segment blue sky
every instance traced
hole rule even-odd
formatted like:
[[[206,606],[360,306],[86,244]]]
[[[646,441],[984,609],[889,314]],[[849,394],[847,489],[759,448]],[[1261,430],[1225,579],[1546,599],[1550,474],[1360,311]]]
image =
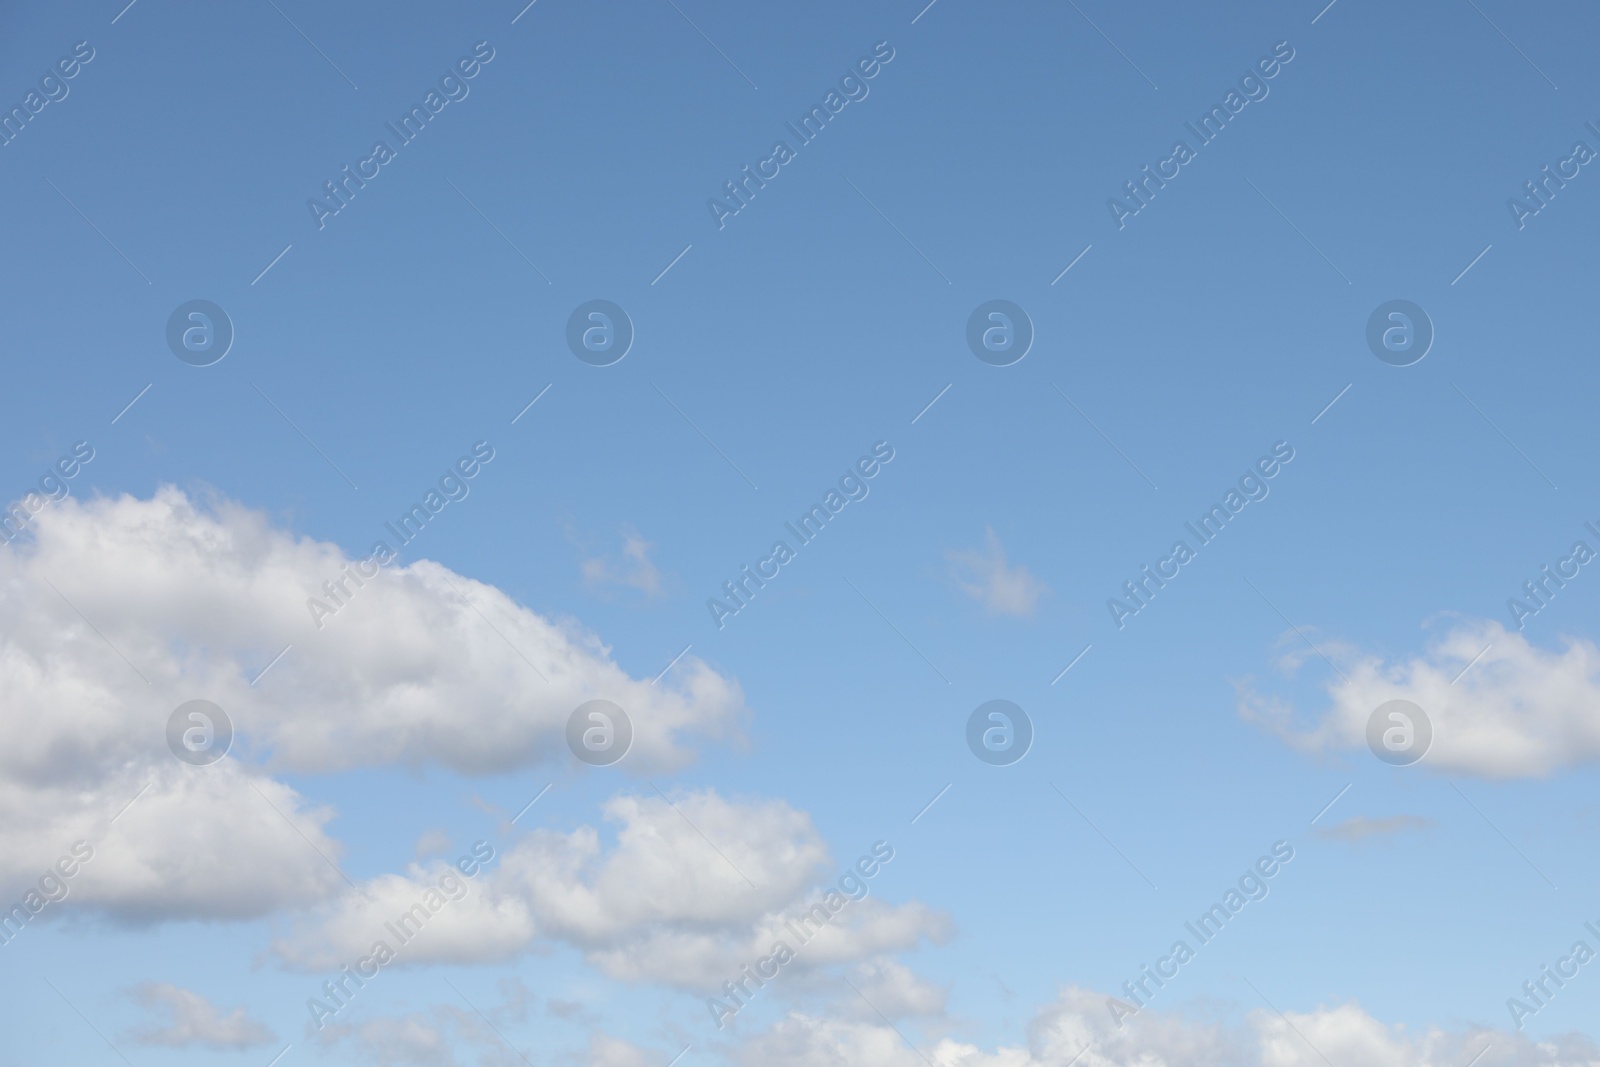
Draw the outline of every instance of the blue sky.
[[[1600,925],[1596,601],[1587,565],[1519,627],[1506,602],[1583,541],[1600,552],[1600,488],[1582,440],[1596,381],[1586,306],[1599,212],[1587,164],[1521,225],[1507,200],[1600,136],[1591,11],[1575,3],[1239,4],[1224,12],[1090,3],[812,5],[762,10],[715,2],[313,8],[291,0],[224,7],[144,1],[45,5],[2,15],[0,105],[20,108],[62,57],[90,55],[0,150],[10,253],[0,258],[9,351],[0,498],[41,504],[4,557],[2,890],[14,902],[80,839],[99,851],[0,954],[0,998],[15,1011],[0,1061],[239,1063],[669,1063],[1067,1064],[1344,1063],[1598,1063],[1592,966],[1538,1006],[1521,989]],[[431,929],[320,1030],[307,1007],[340,958],[480,840],[496,855]],[[880,840],[895,851],[824,944],[786,964],[727,1028],[705,1006],[780,917],[798,915]],[[1123,1029],[1106,1005],[1279,840],[1295,858]],[[718,626],[706,604],[876,446],[894,457],[739,613]],[[317,627],[307,605],[478,445],[494,456],[342,610]],[[1131,619],[1106,605],[1276,447],[1294,457]],[[1257,98],[1130,218],[1107,205],[1276,48],[1282,61]],[[322,226],[307,203],[477,48],[464,89]],[[167,715],[191,698],[221,704],[239,732],[224,761],[190,768],[165,748]],[[585,767],[563,741],[568,713],[590,698],[616,701],[639,732],[621,763]],[[1368,713],[1393,697],[1422,706],[1435,734],[1422,762],[1396,768],[1366,748]],[[1025,759],[990,767],[965,747],[967,716],[993,698],[1023,707],[1035,733]],[[995,298],[1021,306],[1036,333],[1025,359],[993,367],[966,346],[968,315]],[[1367,348],[1368,316],[1396,298],[1420,305],[1436,333],[1425,359],[1396,368]],[[636,334],[625,359],[593,367],[567,347],[568,316],[597,298],[624,308]],[[236,334],[225,359],[197,368],[168,349],[167,318],[192,299],[221,306]],[[706,202],[780,140],[796,155],[721,227]],[[889,58],[810,144],[788,130],[873,51]],[[56,502],[27,494],[82,441],[93,451]]]

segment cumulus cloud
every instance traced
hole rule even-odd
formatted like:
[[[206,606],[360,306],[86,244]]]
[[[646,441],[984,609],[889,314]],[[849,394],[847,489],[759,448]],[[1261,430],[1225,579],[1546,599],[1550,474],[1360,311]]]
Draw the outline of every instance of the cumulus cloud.
[[[202,769],[181,764],[168,754],[163,762],[153,758],[107,769],[99,782],[32,785],[0,779],[0,879],[10,899],[80,841],[93,853],[66,882],[66,907],[88,904],[133,921],[152,921],[168,917],[246,919],[283,907],[310,905],[344,884],[336,866],[342,848],[325,831],[332,809],[310,804],[286,784],[253,774],[229,760]],[[40,917],[53,918],[61,909],[49,908]]]
[[[1278,1015],[1264,1010],[1252,1011],[1238,1027],[1195,1021],[1176,1013],[1143,1012],[1120,1030],[1110,1023],[1103,993],[1071,987],[1039,1012],[1029,1027],[1026,1043],[989,1049],[948,1037],[918,1039],[887,1024],[791,1011],[766,1030],[724,1047],[730,1061],[748,1067],[1014,1067],[1214,1067],[1326,1067],[1328,1062],[1376,1067],[1446,1067],[1475,1061],[1488,1067],[1598,1067],[1600,1048],[1582,1036],[1570,1035],[1539,1041],[1485,1026],[1448,1031],[1433,1026],[1419,1031],[1378,1021],[1354,1003]],[[496,1039],[485,1030],[472,1031],[469,1014],[446,1006],[425,1015],[374,1019],[340,1030],[340,1037],[356,1037],[381,1064],[450,1064],[443,1040],[452,1024],[463,1041],[487,1048]],[[595,1067],[638,1067],[665,1062],[662,1054],[595,1031],[581,1060]]]
[[[134,992],[135,999],[143,1006],[166,1015],[166,1024],[135,1031],[130,1038],[138,1044],[180,1048],[197,1045],[217,1050],[237,1050],[271,1042],[275,1035],[263,1024],[249,1017],[241,1005],[225,1015],[201,994],[169,984],[152,982],[141,985]]]
[[[1584,1036],[1568,1035],[1538,1042],[1519,1034],[1483,1027],[1450,1032],[1434,1026],[1413,1034],[1406,1026],[1386,1024],[1376,1019],[1352,1002],[1332,1008],[1322,1007],[1306,1012],[1286,1011],[1284,1017],[1262,1011],[1251,1016],[1255,1061],[1262,1067],[1325,1067],[1326,1059],[1338,1063],[1359,1063],[1376,1067],[1434,1067],[1439,1064],[1467,1063],[1489,1048],[1478,1062],[1483,1067],[1595,1067],[1600,1064],[1600,1048]]]
[[[977,1047],[947,1039],[915,1049],[896,1029],[878,1022],[850,1021],[793,1011],[768,1030],[730,1049],[730,1057],[735,1063],[752,1067],[928,1067],[929,1062],[936,1067],[1026,1067],[1034,1063],[1023,1048],[1004,1048],[988,1054]]]
[[[1038,1013],[1028,1027],[1028,1063],[1064,1064],[1078,1057],[1078,1067],[1186,1067],[1224,1063],[1243,1066],[1249,1063],[1244,1038],[1211,1023],[1198,1023],[1174,1013],[1146,1009],[1120,1027],[1116,1025],[1104,994],[1076,986],[1063,989],[1055,1000]]]
[[[1428,714],[1433,730],[1432,744],[1422,764],[1440,771],[1496,779],[1537,778],[1600,759],[1600,718],[1593,711],[1600,703],[1600,648],[1585,638],[1565,638],[1559,651],[1540,648],[1494,620],[1456,620],[1447,632],[1429,644],[1423,654],[1392,660],[1333,642],[1317,642],[1343,672],[1325,679],[1328,706],[1305,721],[1288,701],[1240,685],[1240,715],[1261,724],[1301,751],[1316,752],[1364,748],[1367,719],[1379,705],[1396,697],[1414,702]],[[1289,677],[1309,659],[1296,650],[1280,658],[1279,667]]]
[[[1327,1067],[1327,1063],[1390,1067],[1439,1067],[1470,1062],[1489,1046],[1479,1063],[1487,1067],[1600,1067],[1600,1048],[1576,1034],[1540,1042],[1486,1026],[1448,1032],[1434,1026],[1416,1033],[1402,1025],[1384,1024],[1353,1003],[1298,1012],[1252,1011],[1238,1028],[1196,1021],[1177,1013],[1145,1010],[1119,1028],[1112,1022],[1105,994],[1072,986],[1039,1011],[1029,1026],[1025,1045],[1003,1045],[991,1050],[945,1037],[910,1045],[910,1038],[883,1022],[849,1021],[792,1011],[767,1030],[730,1048],[731,1059],[751,1067],[919,1067],[1102,1067]]]
[[[480,872],[475,879],[463,878],[451,863],[436,861],[430,864],[412,864],[405,873],[382,874],[296,920],[292,933],[273,940],[273,950],[288,963],[308,970],[335,970],[345,964],[370,973],[371,965],[355,966],[381,942],[396,955],[395,966],[435,963],[471,964],[504,961],[527,951],[536,934],[535,918],[524,900],[497,891],[490,877]]]
[[[779,801],[738,803],[707,790],[675,797],[619,795],[604,805],[605,818],[615,829],[615,843],[607,847],[596,827],[582,826],[568,833],[539,829],[500,854],[497,864],[468,882],[467,895],[438,907],[423,932],[398,952],[397,964],[503,961],[533,949],[541,938],[576,948],[610,978],[703,991],[714,990],[785,940],[799,953],[793,966],[802,969],[856,962],[916,947],[924,939],[942,939],[949,931],[948,918],[915,901],[893,906],[872,895],[849,904],[801,948],[785,924],[815,903],[838,872],[808,816]],[[366,955],[384,934],[383,927],[421,899],[447,869],[417,865],[406,874],[376,878],[311,915],[273,943],[273,951],[288,964],[313,970],[333,968]]]
[[[945,1014],[948,990],[924,980],[908,967],[891,958],[868,961],[855,968],[850,980],[860,992],[854,1003],[875,1019],[879,1011],[890,1018],[935,1017]]]
[[[367,766],[438,764],[469,775],[504,771],[546,760],[571,760],[563,740],[566,718],[579,703],[602,695],[628,709],[636,727],[632,749],[618,768],[640,772],[685,764],[699,739],[736,735],[745,712],[738,686],[690,656],[659,687],[623,672],[598,638],[573,624],[545,619],[493,588],[426,560],[386,569],[360,586],[344,575],[351,560],[338,546],[293,535],[262,514],[223,500],[202,504],[167,486],[150,498],[65,499],[34,517],[30,537],[0,549],[0,732],[0,887],[8,891],[34,880],[79,838],[99,851],[72,885],[74,895],[128,917],[239,918],[322,899],[342,880],[330,865],[340,851],[325,829],[333,815],[260,772],[327,772]],[[232,758],[207,767],[181,765],[166,748],[166,720],[174,707],[199,696],[223,706],[237,730]],[[343,607],[314,620],[308,598],[332,602],[323,583],[344,580]],[[290,648],[257,684],[250,684],[286,645]]]
[[[951,551],[946,553],[951,569],[952,576],[961,590],[984,606],[989,613],[1022,617],[1032,615],[1040,597],[1047,589],[1025,566],[1008,564],[1004,549],[993,529],[989,527],[986,531],[986,548],[982,550]]]

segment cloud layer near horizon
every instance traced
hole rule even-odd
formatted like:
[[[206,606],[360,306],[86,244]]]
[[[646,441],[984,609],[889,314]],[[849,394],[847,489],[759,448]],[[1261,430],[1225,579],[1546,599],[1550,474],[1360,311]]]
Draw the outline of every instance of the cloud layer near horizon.
[[[1144,1011],[1120,1029],[1112,1023],[1105,994],[1070,986],[1033,1016],[1025,1043],[988,1050],[944,1036],[913,1049],[899,1030],[880,1020],[849,1021],[812,1012],[790,1012],[770,1028],[727,1048],[731,1059],[746,1067],[821,1067],[845,1063],[855,1067],[1053,1067],[1211,1067],[1327,1067],[1328,1063],[1384,1067],[1448,1067],[1475,1061],[1482,1067],[1598,1067],[1600,1048],[1578,1035],[1537,1042],[1516,1034],[1481,1026],[1450,1032],[1434,1026],[1418,1033],[1377,1019],[1353,1002],[1301,1012],[1252,1010],[1237,1028],[1196,1020],[1176,1012]]]

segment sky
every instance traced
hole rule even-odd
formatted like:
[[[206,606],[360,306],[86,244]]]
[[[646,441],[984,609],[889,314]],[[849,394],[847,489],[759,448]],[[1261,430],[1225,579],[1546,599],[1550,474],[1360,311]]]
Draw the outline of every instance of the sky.
[[[0,189],[9,208],[0,277],[8,362],[0,428],[0,996],[4,1063],[872,1067],[1510,1067],[1600,1064],[1600,625],[1600,484],[1584,442],[1592,408],[1600,95],[1589,6],[1476,0],[1195,5],[900,0],[755,7],[716,0],[358,5],[72,0],[0,13]]]

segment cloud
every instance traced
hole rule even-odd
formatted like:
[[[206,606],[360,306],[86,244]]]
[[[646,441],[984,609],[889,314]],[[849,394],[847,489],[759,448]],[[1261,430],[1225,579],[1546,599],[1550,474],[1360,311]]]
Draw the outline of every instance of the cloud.
[[[763,1031],[722,1043],[720,1051],[741,1067],[1053,1067],[1323,1067],[1329,1063],[1384,1067],[1441,1067],[1476,1061],[1482,1067],[1600,1067],[1600,1046],[1577,1034],[1537,1041],[1495,1027],[1471,1026],[1455,1030],[1382,1023],[1353,1002],[1282,1014],[1255,1008],[1236,1025],[1196,1020],[1178,1012],[1146,1009],[1119,1028],[1112,1021],[1105,993],[1069,986],[1035,1014],[1022,1041],[989,1049],[945,1035],[919,1037],[914,1030],[867,1018],[791,1010]],[[442,1005],[427,1015],[372,1019],[336,1030],[335,1040],[359,1039],[381,1064],[443,1065],[453,1063],[442,1051],[453,1028],[457,1047],[494,1048],[514,1063],[503,1041],[467,1011]],[[578,1061],[594,1067],[638,1067],[664,1063],[671,1053],[649,1050],[595,1030]]]
[[[469,1006],[447,1003],[404,1014],[363,1013],[356,1021],[327,1025],[313,1032],[319,1044],[329,1049],[349,1043],[357,1047],[361,1063],[372,1062],[383,1067],[455,1067],[457,1054],[477,1054],[477,1060],[467,1055],[467,1062],[514,1065],[531,1062],[524,1050],[509,1044],[518,1024],[526,1024],[530,1016],[531,994],[519,978],[503,977],[497,982],[501,1003],[491,1003],[475,993]],[[598,1067],[632,1067],[626,1042],[596,1034],[590,1041],[590,1061]],[[667,1059],[650,1059],[651,1067],[660,1067]]]
[[[1324,681],[1330,705],[1305,724],[1297,722],[1292,704],[1240,684],[1239,712],[1246,719],[1261,724],[1301,751],[1316,753],[1364,748],[1367,719],[1381,703],[1398,698],[1410,700],[1426,711],[1433,729],[1432,744],[1422,764],[1444,773],[1460,773],[1494,779],[1537,778],[1600,759],[1600,719],[1593,710],[1600,702],[1600,648],[1585,638],[1565,638],[1560,652],[1542,649],[1493,620],[1459,620],[1420,655],[1393,660],[1321,640],[1317,644],[1338,663],[1343,674]],[[1308,656],[1297,651],[1279,658],[1282,671],[1291,677]]]
[[[285,907],[306,906],[326,897],[344,883],[334,866],[343,850],[325,833],[332,809],[311,805],[288,785],[253,774],[229,760],[201,769],[182,764],[168,755],[163,763],[152,759],[105,771],[100,781],[51,785],[0,782],[0,880],[10,901],[81,840],[93,854],[66,883],[69,892],[63,904],[45,909],[40,918],[53,918],[63,908],[90,905],[134,922],[176,918],[248,919]]]
[[[845,1001],[865,1011],[864,1017],[877,1018],[878,1011],[891,1018],[936,1017],[945,1015],[948,990],[924,980],[903,964],[888,958],[869,961],[855,968],[851,980],[860,992],[853,1002]]]
[[[992,614],[1022,617],[1031,616],[1041,595],[1047,591],[1043,583],[1022,565],[1008,566],[1004,549],[992,528],[986,528],[986,550],[951,551],[946,553],[952,576],[962,591],[980,603]]]
[[[1261,1009],[1250,1012],[1239,1027],[1195,1021],[1179,1013],[1144,1010],[1120,1028],[1112,1023],[1103,993],[1072,986],[1039,1011],[1030,1024],[1025,1045],[1003,1045],[991,1051],[947,1037],[920,1041],[915,1050],[899,1030],[880,1022],[848,1021],[792,1011],[772,1027],[729,1048],[730,1059],[750,1067],[821,1067],[847,1063],[854,1067],[1039,1067],[1216,1067],[1327,1067],[1328,1062],[1376,1067],[1434,1067],[1471,1062],[1489,1045],[1489,1052],[1477,1061],[1484,1067],[1600,1067],[1600,1048],[1577,1034],[1536,1042],[1517,1034],[1481,1026],[1450,1032],[1433,1026],[1415,1033],[1405,1026],[1384,1024],[1353,1003],[1279,1015]]]
[[[1401,815],[1375,819],[1359,816],[1348,819],[1330,828],[1319,828],[1316,832],[1319,837],[1353,842],[1357,842],[1370,837],[1388,836],[1415,829],[1427,829],[1435,825],[1433,820],[1421,816]]]
[[[567,716],[582,701],[604,695],[633,717],[635,741],[619,769],[640,773],[684,765],[702,739],[738,736],[745,713],[739,686],[690,656],[658,687],[622,671],[597,637],[570,623],[549,621],[495,589],[427,560],[387,568],[360,586],[345,577],[345,605],[317,625],[306,604],[353,561],[336,545],[295,536],[259,513],[221,499],[202,505],[166,486],[150,498],[65,499],[34,517],[30,537],[0,548],[0,693],[0,734],[0,890],[10,893],[35,880],[79,839],[98,852],[71,883],[73,897],[127,918],[243,918],[325,899],[343,880],[330,865],[341,851],[324,829],[334,815],[261,772],[330,772],[359,767],[440,765],[471,775],[572,760],[563,740]],[[170,710],[199,696],[223,706],[237,731],[231,757],[205,768],[179,763],[165,747]],[[286,645],[291,647],[257,684],[250,684]]]
[[[294,921],[292,932],[272,941],[272,950],[287,962],[306,970],[336,970],[344,965],[370,972],[372,964],[358,965],[380,941],[395,955],[394,967],[431,963],[474,964],[508,960],[528,950],[536,933],[535,919],[525,901],[495,890],[484,873],[465,879],[450,862],[435,861],[428,864],[412,864],[406,872],[381,874]]]
[[[551,1016],[565,1020],[594,1019],[592,1015],[584,1005],[578,1002],[552,998],[547,1005],[547,1011]]]
[[[615,827],[615,843],[607,849],[597,828],[583,825],[568,833],[540,829],[502,852],[498,864],[469,880],[467,896],[439,907],[421,934],[398,951],[397,964],[496,962],[534,950],[540,939],[577,948],[607,976],[624,981],[711,992],[786,940],[798,953],[792,966],[802,970],[859,961],[914,948],[924,939],[941,940],[949,933],[949,919],[917,902],[891,906],[874,895],[848,905],[802,947],[785,924],[816,903],[837,872],[809,817],[780,801],[737,803],[705,790],[675,797],[618,795],[603,806],[607,822]],[[417,903],[446,867],[417,865],[406,874],[375,878],[306,917],[271,946],[287,964],[313,970],[336,968],[368,954],[388,923]]]
[[[1005,1048],[989,1054],[973,1046],[946,1039],[924,1048],[914,1049],[896,1029],[882,1024],[829,1018],[793,1011],[769,1029],[731,1048],[730,1057],[736,1064],[755,1067],[927,1067],[930,1062],[936,1067],[1026,1067],[1033,1063],[1025,1049]]]
[[[661,1067],[671,1057],[671,1053],[649,1050],[621,1039],[613,1037],[597,1031],[591,1035],[587,1058],[588,1067]]]
[[[580,570],[585,582],[592,587],[602,589],[619,586],[635,588],[651,598],[662,594],[662,574],[648,555],[652,546],[637,531],[625,526],[622,531],[623,543],[620,557],[599,556],[585,559],[580,563]]]
[[[139,1044],[177,1048],[200,1045],[216,1050],[239,1050],[271,1042],[275,1036],[265,1025],[248,1017],[244,1006],[237,1007],[226,1015],[202,995],[170,984],[149,982],[137,987],[133,996],[141,1005],[155,1011],[167,1013],[170,1021],[165,1025],[134,1032],[131,1039]]]
[[[1108,1007],[1109,996],[1077,986],[1062,989],[1055,1000],[1038,1013],[1028,1027],[1029,1064],[1064,1064],[1079,1056],[1078,1067],[1187,1067],[1223,1063],[1245,1067],[1251,1064],[1243,1035],[1231,1034],[1215,1024],[1194,1022],[1178,1014],[1145,1009],[1118,1028]]]
[[[419,860],[434,856],[441,855],[449,851],[452,846],[452,837],[448,832],[438,829],[431,829],[424,832],[419,836],[414,845],[414,857]]]
[[[1283,1017],[1262,1011],[1253,1014],[1250,1021],[1255,1047],[1254,1062],[1263,1067],[1326,1067],[1326,1059],[1338,1063],[1359,1063],[1373,1067],[1433,1067],[1438,1064],[1470,1062],[1488,1047],[1490,1051],[1478,1061],[1481,1067],[1595,1067],[1600,1064],[1600,1048],[1584,1036],[1566,1035],[1537,1042],[1522,1035],[1484,1026],[1449,1032],[1433,1026],[1413,1034],[1405,1026],[1381,1023],[1353,1002],[1332,1008],[1319,1007],[1309,1012],[1286,1011]]]
[[[326,1026],[317,1035],[325,1047],[352,1041],[363,1051],[363,1061],[387,1067],[453,1067],[458,1062],[451,1053],[452,1040],[442,1019],[420,1012],[415,1012],[402,1016],[382,1016],[367,1018],[358,1023]]]

